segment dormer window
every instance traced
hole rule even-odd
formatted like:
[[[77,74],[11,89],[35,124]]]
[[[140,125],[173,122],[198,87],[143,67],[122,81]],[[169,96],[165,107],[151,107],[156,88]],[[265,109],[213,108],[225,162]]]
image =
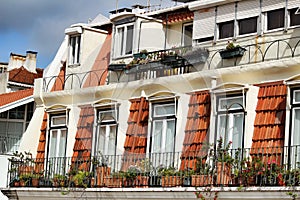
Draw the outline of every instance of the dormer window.
[[[75,65],[80,64],[80,49],[81,35],[70,35],[69,40],[69,65]]]

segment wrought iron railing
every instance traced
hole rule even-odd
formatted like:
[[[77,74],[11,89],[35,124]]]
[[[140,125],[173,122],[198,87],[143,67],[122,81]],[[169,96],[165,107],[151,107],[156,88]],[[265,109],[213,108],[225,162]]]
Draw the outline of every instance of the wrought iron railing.
[[[292,147],[284,147],[241,149],[204,149],[198,152],[190,151],[171,153],[131,154],[126,154],[114,156],[101,156],[78,158],[59,158],[37,159],[26,159],[18,157],[10,159],[9,168],[9,186],[14,187],[20,186],[25,187],[33,186],[34,187],[145,187],[173,187],[177,186],[188,187],[219,186],[300,186],[300,146],[294,146]]]
[[[221,57],[220,53],[225,49],[209,50],[200,46],[190,47],[185,47],[173,48],[159,51],[147,52],[145,57],[141,58],[144,61],[137,64],[132,63],[124,65],[124,68],[118,68],[118,70],[98,70],[81,73],[76,73],[68,74],[64,76],[45,77],[43,87],[45,92],[78,88],[90,87],[99,85],[147,79],[153,79],[166,76],[170,76],[194,72],[204,70],[209,70],[226,67],[236,66],[240,66],[248,64],[257,63],[273,60],[296,57],[300,55],[300,50],[299,45],[300,41],[300,37],[292,37],[290,38],[258,43],[242,46],[245,50],[242,56],[225,59]],[[171,54],[176,56],[170,59]]]

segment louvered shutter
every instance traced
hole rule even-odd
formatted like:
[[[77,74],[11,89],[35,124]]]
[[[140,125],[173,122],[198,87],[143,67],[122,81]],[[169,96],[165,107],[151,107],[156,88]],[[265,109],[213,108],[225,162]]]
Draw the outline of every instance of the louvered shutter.
[[[263,0],[262,3],[262,12],[264,12],[277,9],[285,7],[285,0]]]
[[[215,9],[213,8],[209,9],[208,9],[197,11],[194,14],[194,22],[193,27],[194,25],[193,31],[194,40],[195,39],[210,37],[214,35],[215,19]]]
[[[288,0],[288,9],[300,7],[300,0]]]
[[[252,17],[259,16],[260,13],[260,9],[259,0],[250,0],[248,1],[242,1],[238,2],[237,7],[237,19],[243,19]]]
[[[217,23],[229,21],[234,20],[235,16],[235,5],[236,4],[233,3],[229,4],[218,6],[217,13]]]

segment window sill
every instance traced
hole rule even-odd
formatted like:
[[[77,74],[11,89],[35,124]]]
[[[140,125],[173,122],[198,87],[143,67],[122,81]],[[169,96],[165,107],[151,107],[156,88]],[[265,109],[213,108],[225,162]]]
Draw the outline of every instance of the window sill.
[[[68,67],[71,68],[75,68],[80,66],[80,63],[76,63],[78,64],[69,64]]]

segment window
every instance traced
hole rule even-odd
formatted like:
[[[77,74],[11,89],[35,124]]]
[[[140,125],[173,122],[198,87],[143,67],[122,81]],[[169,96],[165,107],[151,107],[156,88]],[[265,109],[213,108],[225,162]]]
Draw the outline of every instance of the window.
[[[193,24],[191,23],[187,23],[189,24],[184,24],[183,27],[183,46],[191,46],[192,44],[192,40],[193,28]]]
[[[71,35],[69,41],[69,65],[75,65],[80,63],[80,50],[81,36],[79,35],[74,35],[76,36]]]
[[[292,168],[300,167],[299,165],[300,159],[300,133],[299,135],[300,129],[300,89],[296,89],[291,91],[292,96],[291,100],[292,110],[291,115],[292,113],[291,122],[292,124],[290,141],[291,147],[291,157],[290,155],[291,160]]]
[[[109,108],[110,109],[102,109],[98,110],[98,120],[96,137],[95,144],[95,150],[96,154],[100,154],[101,151],[101,155],[116,155],[117,135],[117,110]]]
[[[4,153],[13,152],[17,151],[19,146],[20,140],[28,125],[32,117],[34,110],[34,102],[29,103],[12,109],[2,113],[0,113],[0,152]]]
[[[116,49],[117,55],[115,56],[122,56],[132,54],[133,48],[133,36],[134,26],[132,25],[129,25],[125,26],[117,27],[116,32]]]
[[[154,153],[172,153],[174,152],[175,138],[175,128],[176,124],[175,109],[175,102],[167,102],[169,103],[159,104],[153,104],[152,117],[153,121],[152,123],[151,152]]]
[[[66,117],[66,113],[58,113],[60,114],[50,115],[50,122],[49,141],[49,148],[48,157],[51,158],[61,157],[65,157],[66,153],[67,137],[67,132]]]
[[[267,13],[267,30],[271,30],[279,28],[283,28],[284,26],[285,13],[285,9],[283,8],[281,9],[280,9],[269,11]]]
[[[229,21],[227,22],[220,23],[218,24],[219,30],[219,39],[227,38],[235,36],[234,35],[234,21]]]
[[[297,10],[297,8],[289,10],[290,18],[290,26],[295,26],[300,25],[300,14],[295,14]]]
[[[217,97],[217,101],[218,105],[217,110],[217,121],[218,119],[217,128],[217,139],[222,136],[224,143],[224,145],[226,145],[231,141],[232,143],[231,148],[233,149],[242,148],[243,134],[244,129],[243,125],[244,123],[244,114],[243,101],[243,97],[240,93],[240,95],[225,96],[221,96]]]
[[[239,31],[239,35],[247,34],[252,33],[256,33],[257,31],[257,17],[251,17],[253,18],[249,18],[238,20]]]

